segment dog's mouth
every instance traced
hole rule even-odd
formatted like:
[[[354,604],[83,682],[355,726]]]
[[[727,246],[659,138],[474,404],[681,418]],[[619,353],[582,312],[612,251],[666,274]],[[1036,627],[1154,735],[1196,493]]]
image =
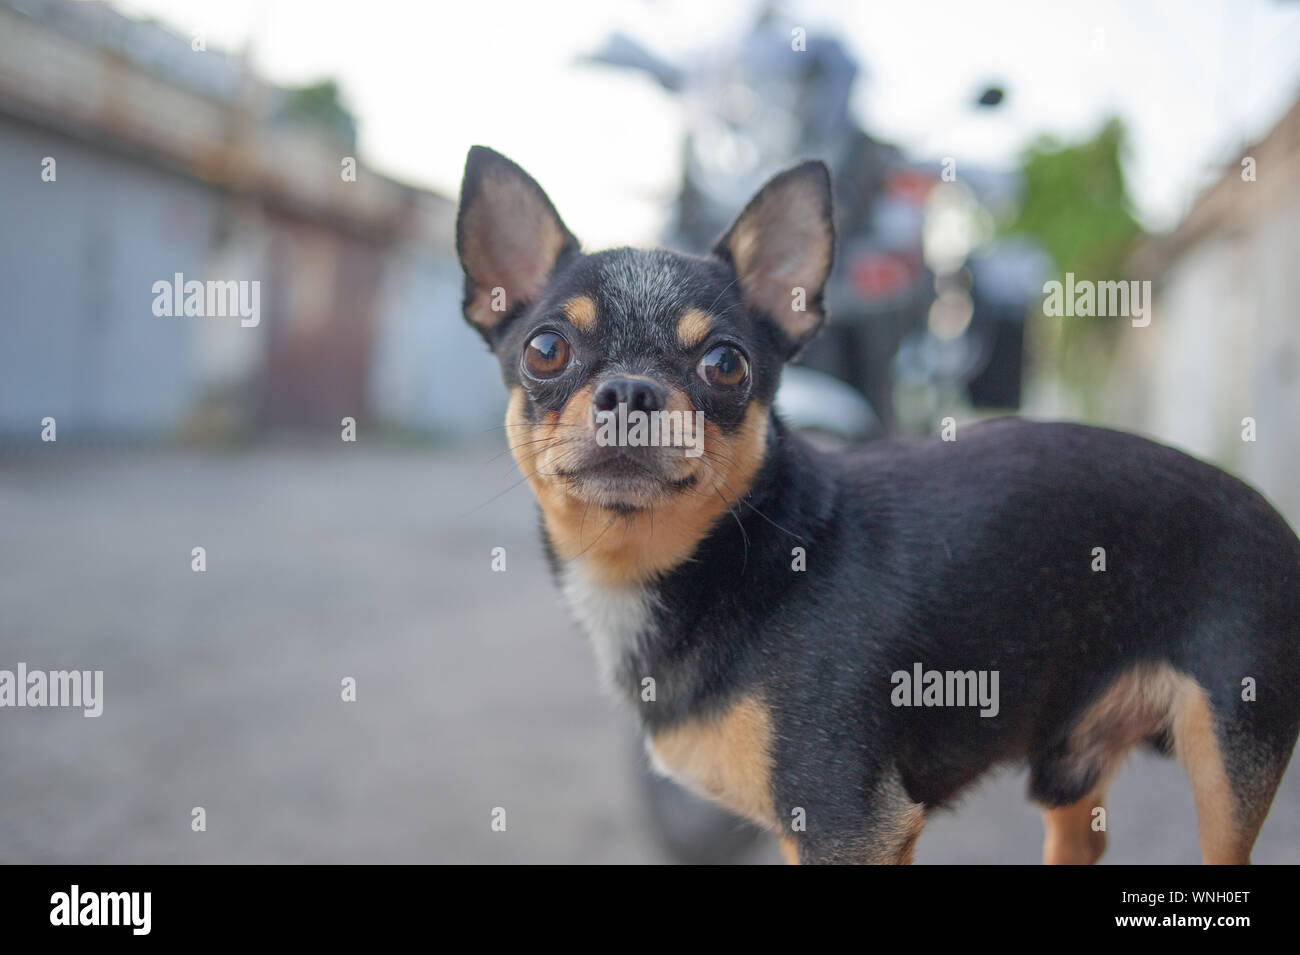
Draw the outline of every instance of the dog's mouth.
[[[554,477],[563,482],[571,495],[610,510],[630,512],[650,509],[668,499],[688,491],[698,482],[697,474],[693,471],[682,474],[667,473],[661,461],[652,459],[640,460],[634,456],[618,454],[596,462],[557,470]]]

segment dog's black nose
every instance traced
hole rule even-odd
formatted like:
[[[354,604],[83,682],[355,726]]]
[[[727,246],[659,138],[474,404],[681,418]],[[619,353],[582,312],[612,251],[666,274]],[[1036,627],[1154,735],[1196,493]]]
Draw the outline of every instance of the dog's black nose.
[[[629,411],[652,412],[662,410],[666,400],[666,389],[649,379],[630,377],[617,377],[606,380],[596,388],[592,400],[596,411],[615,411],[620,404],[626,405]]]

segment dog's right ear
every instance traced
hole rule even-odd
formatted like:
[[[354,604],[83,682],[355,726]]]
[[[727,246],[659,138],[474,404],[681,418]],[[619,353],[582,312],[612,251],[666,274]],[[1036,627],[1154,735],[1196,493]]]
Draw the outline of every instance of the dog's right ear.
[[[793,358],[818,332],[827,320],[822,295],[835,257],[835,235],[832,211],[832,189],[830,173],[825,163],[813,160],[804,162],[773,177],[749,203],[713,248],[713,253],[734,268],[742,299],[763,321],[770,322],[784,344],[786,360]]]
[[[457,250],[465,276],[464,316],[488,341],[497,327],[520,307],[537,299],[559,259],[578,248],[578,243],[564,225],[542,188],[514,162],[487,147],[473,146],[468,155],[462,187],[456,231]]]

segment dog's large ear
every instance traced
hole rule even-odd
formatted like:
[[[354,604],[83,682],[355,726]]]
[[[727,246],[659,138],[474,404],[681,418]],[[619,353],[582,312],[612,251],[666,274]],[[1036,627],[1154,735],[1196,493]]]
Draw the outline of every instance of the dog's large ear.
[[[822,293],[833,263],[835,244],[830,173],[821,161],[807,161],[772,178],[754,197],[711,251],[734,267],[743,301],[763,319],[773,322],[787,346],[786,357],[791,359],[818,331],[825,320]]]
[[[539,185],[515,163],[491,149],[474,145],[468,155],[462,187],[456,230],[457,251],[465,274],[464,315],[471,324],[487,339],[504,319],[539,296],[559,258],[579,247]]]

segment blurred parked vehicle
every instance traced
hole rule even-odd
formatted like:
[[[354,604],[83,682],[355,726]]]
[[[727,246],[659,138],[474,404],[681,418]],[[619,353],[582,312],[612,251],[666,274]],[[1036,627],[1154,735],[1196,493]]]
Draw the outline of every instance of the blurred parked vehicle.
[[[800,358],[801,367],[821,374],[795,374],[783,383],[794,423],[863,440],[900,429],[895,406],[897,376],[934,393],[921,406],[940,406],[951,392],[974,406],[1018,407],[1020,394],[1021,318],[1030,298],[1016,285],[1018,298],[1009,299],[1001,248],[981,249],[979,263],[958,263],[971,313],[959,322],[951,294],[940,309],[957,333],[942,339],[929,328],[935,302],[961,280],[940,281],[927,257],[925,238],[936,214],[935,185],[948,185],[939,166],[907,160],[898,149],[874,138],[857,124],[850,111],[851,93],[860,69],[838,38],[789,29],[769,12],[731,46],[695,58],[687,69],[665,61],[626,35],[614,34],[586,61],[639,70],[679,98],[687,117],[682,182],[665,242],[688,251],[703,252],[724,231],[739,208],[771,175],[801,158],[820,157],[833,170],[839,260],[826,289],[829,325]],[[1007,178],[972,172],[976,208],[982,199],[1004,206],[1015,185]],[[854,407],[824,379],[827,375],[848,384],[864,397],[869,407]],[[1002,101],[1003,90],[991,86],[979,95],[976,108],[992,108]],[[802,417],[816,408],[815,420]]]

